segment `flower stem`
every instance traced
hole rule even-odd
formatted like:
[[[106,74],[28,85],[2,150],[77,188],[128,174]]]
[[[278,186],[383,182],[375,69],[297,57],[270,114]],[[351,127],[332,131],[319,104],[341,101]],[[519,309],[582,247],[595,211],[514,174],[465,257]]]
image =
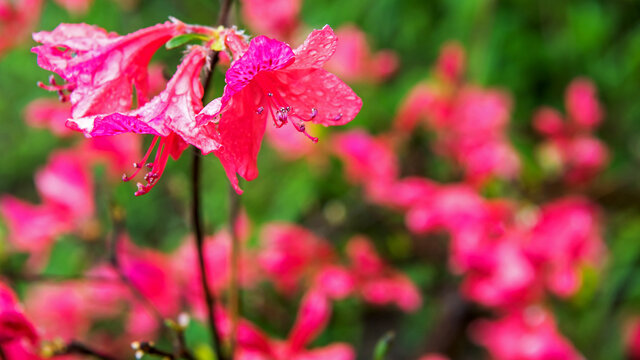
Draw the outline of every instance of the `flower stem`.
[[[237,331],[240,314],[239,270],[239,262],[241,249],[239,241],[237,225],[240,207],[239,204],[239,196],[233,187],[230,187],[229,196],[229,210],[230,214],[229,219],[231,239],[230,283],[229,292],[229,309],[231,317],[230,350],[230,354],[235,354],[237,339]]]
[[[200,198],[201,158],[196,148],[193,148],[192,177],[192,220],[195,236],[198,259],[201,283],[207,312],[211,341],[217,360],[224,360],[228,359],[223,354],[220,339],[215,321],[215,299],[209,286],[207,270],[204,254],[204,236],[202,228]]]
[[[204,256],[204,236],[202,226],[202,219],[200,199],[201,158],[198,149],[193,148],[192,174],[192,222],[195,235],[201,282],[205,303],[207,310],[208,322],[212,344],[216,358],[216,360],[226,360],[228,359],[222,350],[220,338],[215,321],[215,298],[209,286],[207,274],[207,268]],[[206,98],[207,92],[216,66],[219,60],[219,53],[213,51],[211,65],[203,76],[202,82],[204,90],[203,98]],[[221,0],[220,11],[218,21],[218,25],[227,26],[232,0]]]

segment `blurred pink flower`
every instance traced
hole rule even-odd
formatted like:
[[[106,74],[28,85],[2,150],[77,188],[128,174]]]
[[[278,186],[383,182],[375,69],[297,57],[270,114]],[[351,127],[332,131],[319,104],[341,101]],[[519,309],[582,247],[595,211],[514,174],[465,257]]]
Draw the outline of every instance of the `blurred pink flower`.
[[[71,111],[71,105],[68,103],[62,103],[58,100],[47,98],[40,98],[42,99],[37,99],[28,104],[25,110],[25,118],[28,125],[37,128],[48,128],[55,136],[65,137],[74,133],[71,130],[65,126],[66,120],[70,117]]]
[[[422,298],[419,290],[413,282],[405,275],[400,272],[393,269],[385,263],[379,256],[370,240],[363,236],[357,236],[350,239],[347,245],[347,254],[350,260],[350,269],[355,280],[357,290],[365,301],[377,305],[385,305],[394,304],[404,311],[411,312],[416,310],[422,305]]]
[[[376,82],[383,81],[394,73],[398,66],[398,59],[396,54],[390,50],[382,50],[372,55],[365,33],[354,25],[344,25],[335,32],[339,40],[335,53],[327,65],[327,69],[348,82],[354,82],[367,81]]]
[[[33,324],[27,318],[23,312],[16,296],[12,289],[1,281],[0,283],[0,347],[4,350],[6,345],[21,344],[25,340],[32,345],[36,344],[39,340],[39,336]]]
[[[198,268],[193,265],[198,263],[195,244],[192,238],[186,238],[179,249],[171,255],[171,267],[177,279],[187,302],[194,310],[195,314],[200,318],[205,318],[206,309],[203,297],[200,274]],[[207,265],[207,276],[210,287],[215,294],[221,294],[228,288],[230,280],[230,267],[231,239],[229,233],[225,231],[205,238],[204,249],[205,261]],[[258,270],[254,254],[243,247],[239,264],[239,279],[241,287],[252,287],[257,280],[260,274]]]
[[[470,299],[485,306],[503,308],[519,308],[540,298],[543,293],[541,282],[538,278],[537,270],[527,257],[522,244],[526,239],[520,239],[524,235],[513,231],[498,239],[494,244],[487,244],[483,249],[479,249],[474,263],[465,274],[462,286],[463,293]]]
[[[428,354],[420,357],[418,360],[449,360],[449,358],[439,354]]]
[[[588,200],[581,198],[564,198],[544,205],[541,209],[536,223],[532,230],[530,243],[527,247],[527,251],[534,259],[536,265],[541,267],[549,289],[558,296],[565,297],[574,295],[579,289],[582,283],[581,274],[584,266],[596,268],[602,264],[606,253],[606,248],[600,232],[600,224],[597,207]]]
[[[28,35],[35,26],[41,15],[43,0],[0,0],[0,56],[13,47],[25,41]]]
[[[565,97],[565,101],[567,112],[574,124],[586,130],[591,130],[598,126],[603,117],[603,111],[597,97],[597,90],[594,84],[588,78],[577,78],[570,83],[567,89]]]
[[[66,10],[73,15],[80,15],[85,14],[88,10],[93,0],[55,0],[55,2]]]
[[[314,275],[324,266],[333,262],[336,257],[330,244],[302,227],[281,223],[274,223],[263,226],[260,237],[261,241],[261,247],[258,257],[258,262],[267,277],[274,282],[276,288],[285,293],[290,294],[297,290],[303,280]]]
[[[455,84],[461,81],[466,69],[466,54],[464,49],[461,44],[455,41],[451,41],[444,44],[441,49],[435,68],[436,73],[443,81]]]
[[[375,137],[362,130],[351,130],[334,136],[331,142],[331,151],[344,162],[346,177],[351,183],[364,185],[367,195],[372,202],[384,201],[384,198],[392,184],[396,180],[399,170],[398,160],[390,140],[383,137]]]
[[[437,139],[434,146],[438,153],[456,162],[464,171],[467,182],[476,185],[481,185],[491,178],[513,179],[520,174],[520,160],[507,135],[507,130],[512,104],[508,93],[495,89],[485,89],[461,82],[465,59],[465,53],[458,43],[449,43],[443,47],[435,71],[438,81],[430,83],[418,83],[409,93],[400,108],[394,122],[396,130],[405,135],[414,129],[421,119],[436,133]]]
[[[25,307],[26,311],[31,318],[36,319],[38,328],[41,329],[43,338],[48,340],[61,339],[66,342],[74,339],[78,339],[86,335],[89,330],[91,322],[87,309],[88,304],[81,288],[77,283],[69,282],[70,283],[50,284],[41,284],[30,287],[25,300]]]
[[[351,346],[341,343],[332,344],[324,347],[310,350],[305,349],[324,329],[327,324],[331,314],[331,303],[322,292],[312,290],[304,296],[295,322],[286,340],[277,340],[268,338],[246,321],[241,322],[238,331],[238,342],[239,348],[235,358],[242,360],[254,360],[258,359],[271,360],[350,360],[355,359],[355,353]],[[230,336],[230,322],[227,316],[223,311],[219,311],[217,320],[218,326],[223,336]]]
[[[49,249],[56,237],[65,233],[83,230],[94,213],[93,181],[86,164],[75,152],[67,151],[57,151],[50,156],[48,164],[36,173],[35,180],[36,188],[42,199],[42,204],[34,205],[18,199],[11,195],[3,195],[0,199],[0,212],[5,219],[9,230],[8,239],[17,250],[31,252],[33,264],[37,266],[42,265],[48,255]]]
[[[599,174],[608,162],[609,156],[607,146],[591,134],[602,120],[603,114],[600,103],[596,97],[596,89],[592,82],[584,78],[579,78],[571,82],[566,92],[565,98],[568,115],[566,120],[558,111],[548,107],[541,107],[533,117],[533,126],[538,132],[545,137],[545,142],[540,146],[539,155],[542,166],[550,171],[562,173],[566,182],[570,184],[583,184],[589,181]]]
[[[545,310],[536,306],[532,306],[522,311],[509,314],[497,320],[480,320],[471,325],[471,335],[477,343],[487,348],[493,359],[498,360],[577,360],[584,359],[563,336],[557,330],[553,316]]]
[[[253,180],[258,176],[257,157],[267,123],[271,120],[277,128],[288,124],[314,141],[318,140],[308,134],[305,123],[310,122],[327,126],[342,125],[352,120],[360,110],[363,102],[348,86],[335,76],[322,68],[335,50],[337,39],[329,25],[320,30],[314,30],[300,47],[294,50],[285,43],[262,36],[253,39],[245,53],[231,65],[225,76],[227,84],[222,98],[214,100],[203,109],[197,118],[199,124],[204,125],[215,138],[219,139],[220,147],[214,150],[197,145],[205,153],[213,151],[221,161],[232,184],[240,194],[236,173],[248,180]]]
[[[272,0],[268,1],[260,0],[242,0],[242,14],[249,27],[257,34],[261,34],[281,40],[285,41],[290,40],[292,34],[300,24],[298,18],[301,7],[301,0]]]

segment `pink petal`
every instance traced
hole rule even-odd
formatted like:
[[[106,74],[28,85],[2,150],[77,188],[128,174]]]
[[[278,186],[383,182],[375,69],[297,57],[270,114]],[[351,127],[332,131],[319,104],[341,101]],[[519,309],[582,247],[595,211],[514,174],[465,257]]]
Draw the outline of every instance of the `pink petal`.
[[[293,69],[322,68],[327,61],[332,57],[336,50],[338,38],[334,33],[332,29],[329,25],[325,25],[322,29],[312,31],[303,44],[294,50],[295,58],[295,62],[288,68]]]
[[[319,292],[313,291],[306,294],[302,301],[295,324],[290,333],[288,339],[289,347],[293,353],[297,350],[302,349],[314,339],[325,327],[329,319],[331,312],[331,305],[326,296]]]
[[[249,47],[239,60],[233,62],[231,66],[225,75],[227,86],[224,93],[223,99],[223,103],[229,102],[229,98],[249,84],[250,81],[261,72],[266,71],[273,71],[281,69],[294,62],[294,54],[290,47],[286,43],[263,36],[259,36],[251,40]]]
[[[282,96],[292,108],[294,113],[302,118],[310,118],[313,123],[329,126],[343,125],[354,119],[362,107],[362,101],[351,88],[334,75],[322,69],[312,70],[308,69],[290,70],[291,66],[280,76]],[[317,112],[317,115],[310,115]]]

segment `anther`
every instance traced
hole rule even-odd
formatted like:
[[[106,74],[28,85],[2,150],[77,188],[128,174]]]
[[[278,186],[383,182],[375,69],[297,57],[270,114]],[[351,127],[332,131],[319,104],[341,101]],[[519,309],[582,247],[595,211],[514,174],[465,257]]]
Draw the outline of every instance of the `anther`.
[[[259,116],[264,110],[264,107],[261,106],[257,108],[256,112]]]

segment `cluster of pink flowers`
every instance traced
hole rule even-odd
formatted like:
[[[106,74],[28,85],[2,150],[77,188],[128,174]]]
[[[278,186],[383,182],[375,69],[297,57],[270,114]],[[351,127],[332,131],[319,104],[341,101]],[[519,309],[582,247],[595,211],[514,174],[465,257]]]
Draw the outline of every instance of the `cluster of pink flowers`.
[[[534,128],[547,140],[540,147],[540,155],[541,161],[546,168],[564,176],[565,181],[571,184],[584,184],[600,173],[608,161],[608,151],[603,142],[593,136],[593,132],[602,120],[604,114],[596,95],[596,89],[593,83],[588,79],[580,78],[573,81],[568,87],[566,92],[565,103],[567,117],[564,121],[561,114],[553,108],[543,107],[534,115]]]
[[[496,360],[531,359],[581,359],[580,355],[558,331],[552,315],[543,305],[548,293],[564,299],[576,295],[582,286],[584,273],[603,266],[606,250],[601,234],[599,209],[586,198],[574,196],[557,199],[539,206],[502,198],[487,199],[478,193],[477,186],[490,175],[507,178],[516,174],[518,158],[505,135],[508,110],[506,96],[490,90],[482,90],[472,85],[461,85],[464,54],[458,45],[446,45],[441,55],[435,73],[438,85],[419,85],[409,94],[396,119],[396,129],[401,135],[412,128],[423,117],[438,136],[438,148],[444,156],[456,158],[466,171],[466,183],[442,184],[419,176],[401,178],[399,161],[396,154],[401,143],[397,132],[374,136],[358,129],[334,136],[332,150],[344,163],[345,176],[352,183],[362,185],[370,202],[404,213],[407,230],[421,237],[444,231],[450,235],[450,269],[462,277],[461,291],[470,300],[494,310],[499,318],[492,321],[479,321],[473,328],[474,340],[486,347]],[[585,80],[578,80],[571,85],[567,106],[582,127],[576,125],[576,129],[590,129],[601,121],[601,111],[592,85]],[[570,167],[570,180],[585,179],[585,174],[594,175],[605,163],[589,166],[574,157],[570,161],[582,162]],[[584,135],[564,129],[569,126],[554,122],[556,130],[544,132],[569,141]],[[466,145],[477,141],[481,146],[495,149],[485,153],[479,149],[471,150]],[[552,129],[548,125],[537,120],[537,128]],[[464,160],[455,154],[465,155]]]
[[[462,169],[467,180],[479,184],[492,177],[511,179],[519,175],[520,159],[508,139],[506,132],[511,110],[511,100],[508,94],[503,91],[495,89],[485,89],[464,82],[465,54],[460,45],[455,42],[444,46],[434,70],[435,76],[434,81],[417,84],[410,92],[400,109],[395,121],[395,126],[399,133],[407,133],[413,130],[419,121],[423,120],[430,130],[434,131],[437,137],[433,150],[458,164]]]
[[[330,27],[313,31],[301,46],[294,50],[286,43],[263,36],[256,37],[249,43],[234,30],[222,30],[189,25],[174,20],[122,36],[85,24],[62,24],[53,31],[34,34],[34,39],[43,44],[34,48],[40,66],[61,76],[66,83],[59,85],[52,76],[49,85],[41,84],[43,88],[58,92],[61,98],[70,101],[72,118],[67,121],[67,126],[91,138],[126,133],[151,134],[156,137],[142,160],[134,164],[135,172],[123,179],[132,180],[144,167],[149,169],[144,178],[145,184],[139,181],[137,195],[148,193],[162,175],[169,156],[176,160],[188,145],[194,145],[205,154],[214,153],[221,161],[233,186],[240,193],[236,173],[250,181],[258,175],[256,162],[265,129],[269,122],[278,127],[287,125],[317,142],[306,130],[306,122],[328,126],[345,124],[353,119],[361,107],[361,101],[349,87],[322,67],[335,51],[337,39]],[[184,34],[199,34],[206,37],[208,46],[221,39],[234,60],[226,74],[226,86],[223,96],[203,106],[203,91],[200,75],[209,55],[207,48],[199,45],[191,46],[176,72],[161,93],[149,100],[148,63],[155,52],[171,38]],[[131,110],[133,89],[136,93],[139,107]],[[147,162],[156,146],[154,161]]]
[[[475,320],[468,329],[472,339],[497,360],[582,359],[580,354],[558,329],[548,299],[568,299],[580,293],[587,272],[602,268],[607,252],[601,233],[602,221],[599,208],[584,196],[572,195],[535,204],[524,198],[484,197],[481,190],[490,179],[513,180],[520,175],[520,159],[507,135],[513,100],[504,90],[482,88],[464,79],[466,56],[461,44],[445,44],[430,79],[411,89],[387,133],[373,135],[359,128],[328,136],[325,146],[313,146],[323,127],[348,124],[359,112],[363,101],[335,73],[349,82],[379,83],[390,78],[399,64],[391,50],[372,51],[363,32],[349,24],[335,32],[328,26],[311,32],[297,49],[289,45],[305,27],[297,17],[302,4],[298,0],[244,1],[242,11],[250,27],[269,36],[248,37],[236,29],[185,24],[175,19],[122,36],[88,24],[60,24],[55,30],[34,33],[38,66],[55,74],[39,87],[56,93],[62,102],[39,98],[27,107],[26,123],[68,138],[79,132],[87,137],[66,149],[53,152],[35,177],[35,187],[41,199],[37,205],[8,194],[0,197],[0,211],[7,225],[11,251],[29,253],[29,275],[39,275],[57,238],[68,233],[94,241],[101,233],[95,201],[94,165],[105,165],[109,179],[138,180],[136,195],[147,194],[164,174],[169,157],[177,160],[190,145],[219,159],[232,187],[240,194],[238,175],[248,181],[258,177],[258,156],[265,134],[286,160],[312,154],[341,160],[347,181],[363,188],[366,201],[403,215],[406,228],[417,241],[429,241],[432,235],[444,233],[449,237],[448,267],[459,277],[462,296],[492,313],[494,318]],[[24,292],[22,305],[8,284],[0,280],[0,353],[12,359],[41,360],[64,344],[78,340],[110,353],[124,354],[132,341],[157,338],[165,319],[185,319],[185,312],[206,321],[207,311],[196,245],[189,235],[171,253],[139,246],[121,229],[114,229],[112,256],[84,269],[83,278],[33,285]],[[334,302],[350,298],[372,306],[391,306],[405,312],[416,312],[423,304],[421,290],[408,276],[383,259],[371,238],[357,234],[346,239],[343,253],[332,242],[299,225],[281,222],[263,223],[255,232],[243,212],[234,229],[240,239],[239,285],[246,292],[272,289],[286,301],[299,301],[297,316],[285,340],[272,337],[249,320],[241,317],[234,335],[230,310],[217,303],[213,323],[225,341],[235,336],[237,346],[233,359],[312,360],[354,360],[355,348],[342,342],[312,348],[313,343],[329,324]],[[593,84],[584,78],[571,82],[566,95],[567,120],[555,110],[543,107],[534,117],[534,128],[546,139],[540,150],[542,166],[559,171],[569,184],[584,184],[602,171],[608,158],[606,146],[592,135],[604,116]],[[421,175],[404,176],[398,155],[420,122],[435,133],[434,151],[461,168],[461,182],[440,183]],[[218,298],[231,287],[232,237],[227,229],[203,239],[208,284]],[[158,50],[173,39],[185,36],[201,42],[188,46],[172,78],[164,80],[161,66],[149,64]],[[0,32],[18,34],[34,22],[21,7],[29,0],[12,5],[0,0]],[[205,104],[203,78],[210,74],[214,50],[228,63],[223,95]],[[73,13],[85,13],[90,1],[57,1]],[[115,335],[97,325],[106,320],[122,322],[122,330]],[[142,134],[154,136],[147,151],[141,155]],[[426,354],[420,360],[445,360],[440,354]],[[0,43],[0,53],[14,43]],[[640,333],[634,324],[631,340]],[[42,2],[31,0],[38,9]]]
[[[17,312],[18,304],[14,297],[9,297],[0,316],[0,346],[5,350],[21,344],[21,349],[36,354],[34,346],[39,342],[82,340],[97,344],[100,349],[125,351],[131,341],[155,336],[161,325],[154,311],[166,318],[178,318],[183,304],[199,319],[204,319],[206,315],[198,271],[194,266],[196,253],[192,242],[185,239],[183,246],[168,254],[147,248],[139,248],[124,235],[118,241],[117,254],[122,271],[127,280],[153,307],[144,302],[122,284],[115,269],[108,263],[98,264],[87,270],[85,279],[33,286],[29,288],[24,301],[24,312]],[[291,224],[275,223],[265,225],[260,235],[260,246],[254,249],[245,247],[241,261],[241,286],[249,290],[257,288],[261,283],[272,283],[276,289],[289,297],[304,293],[297,321],[286,341],[271,340],[247,320],[243,320],[238,335],[239,348],[237,358],[253,358],[248,355],[257,352],[268,358],[279,359],[306,358],[312,356],[317,359],[354,359],[354,350],[346,344],[334,344],[325,348],[306,351],[306,346],[325,328],[332,310],[331,300],[354,296],[376,306],[394,304],[405,311],[415,311],[421,303],[420,292],[408,277],[386,265],[377,254],[369,240],[363,237],[355,237],[347,243],[348,264],[342,263],[332,247],[326,240],[317,237],[305,229]],[[205,255],[208,260],[208,277],[214,293],[219,294],[229,288],[230,235],[225,231],[205,239]],[[124,331],[117,336],[92,329],[91,324],[104,319],[114,319],[124,316]],[[217,324],[223,336],[229,336],[229,319],[224,308],[218,307]],[[244,240],[250,233],[250,228],[243,228]]]

